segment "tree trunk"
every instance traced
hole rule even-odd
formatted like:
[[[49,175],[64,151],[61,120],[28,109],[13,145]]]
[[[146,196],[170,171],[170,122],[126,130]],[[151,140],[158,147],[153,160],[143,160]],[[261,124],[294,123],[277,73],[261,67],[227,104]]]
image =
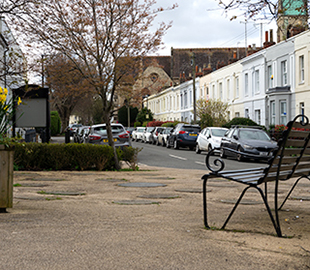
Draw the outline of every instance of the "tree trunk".
[[[110,116],[110,112],[105,112],[104,117],[104,119],[106,124],[107,132],[109,143],[110,146],[113,147],[114,155],[115,166],[116,170],[120,170],[121,168],[118,158],[116,150],[114,143],[113,138],[111,127],[110,119],[109,114]]]

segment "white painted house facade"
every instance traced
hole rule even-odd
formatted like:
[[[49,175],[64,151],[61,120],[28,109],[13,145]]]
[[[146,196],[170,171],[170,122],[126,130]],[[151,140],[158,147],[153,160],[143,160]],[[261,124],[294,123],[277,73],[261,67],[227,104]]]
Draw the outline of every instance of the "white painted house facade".
[[[235,117],[247,117],[259,124],[268,127],[272,125],[286,124],[290,120],[300,113],[310,116],[310,32],[309,30],[272,46],[259,51],[230,65],[224,67],[202,77],[196,79],[196,101],[200,98],[209,99],[218,99],[229,103],[229,108],[228,121]],[[160,93],[149,97],[148,102],[156,120],[167,121],[172,121],[193,122],[193,85],[192,81],[188,81],[177,86],[171,87]],[[154,104],[161,104],[160,106]]]

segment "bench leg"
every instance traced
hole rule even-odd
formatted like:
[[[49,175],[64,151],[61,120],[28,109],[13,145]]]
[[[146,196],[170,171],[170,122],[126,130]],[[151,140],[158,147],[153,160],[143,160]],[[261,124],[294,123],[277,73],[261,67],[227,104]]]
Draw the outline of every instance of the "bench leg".
[[[291,194],[298,183],[300,179],[301,180],[303,178],[308,178],[306,179],[310,180],[309,177],[310,176],[300,176],[302,177],[298,178],[294,184],[284,200],[281,205],[278,209],[279,210],[281,210],[287,200]]]
[[[204,224],[207,229],[211,229],[210,228],[207,221],[207,189],[206,189],[208,177],[206,175],[206,178],[204,178],[203,185],[203,202]]]
[[[249,186],[245,188],[241,194],[239,198],[235,204],[231,212],[225,222],[221,229],[224,229],[232,216],[240,202],[243,197],[245,193],[251,186]]]
[[[268,213],[275,229],[278,237],[281,237],[282,235],[280,227],[280,224],[278,216],[278,211],[279,210],[275,209],[275,214],[277,222],[275,220],[273,216],[267,200],[267,195],[264,195],[263,191],[258,187],[255,187],[259,192],[260,193],[266,207]],[[275,197],[275,202],[277,201],[277,197]]]
[[[225,222],[221,228],[222,229],[224,229],[237,208],[244,195],[248,189],[252,187],[257,189],[259,192],[263,200],[268,213],[275,229],[278,237],[281,237],[282,235],[279,221],[277,208],[275,211],[276,221],[272,213],[267,200],[267,195],[265,196],[264,192],[259,187],[255,186],[247,186],[242,192]],[[203,206],[204,220],[204,224],[207,229],[210,229],[210,226],[208,225],[207,216],[207,182],[208,178],[206,175],[203,182]],[[277,198],[274,199],[277,200]]]

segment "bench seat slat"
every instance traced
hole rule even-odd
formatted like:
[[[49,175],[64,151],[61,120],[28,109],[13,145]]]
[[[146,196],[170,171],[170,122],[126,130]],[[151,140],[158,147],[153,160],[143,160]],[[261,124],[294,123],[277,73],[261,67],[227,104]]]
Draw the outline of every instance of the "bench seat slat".
[[[307,130],[308,129],[309,131],[310,127],[310,124],[303,125],[299,122],[294,122],[292,126],[293,126],[293,128],[303,129]],[[294,131],[302,132],[306,132],[308,131],[299,130],[295,130]]]

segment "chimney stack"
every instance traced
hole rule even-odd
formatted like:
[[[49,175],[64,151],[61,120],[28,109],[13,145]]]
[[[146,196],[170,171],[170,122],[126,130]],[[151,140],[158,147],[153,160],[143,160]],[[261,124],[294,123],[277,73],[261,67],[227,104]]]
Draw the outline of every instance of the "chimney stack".
[[[268,31],[265,32],[265,42],[263,44],[263,48],[266,48],[271,46],[275,44],[275,42],[273,40],[273,31],[274,30],[270,29],[269,34],[270,41],[268,41]]]

